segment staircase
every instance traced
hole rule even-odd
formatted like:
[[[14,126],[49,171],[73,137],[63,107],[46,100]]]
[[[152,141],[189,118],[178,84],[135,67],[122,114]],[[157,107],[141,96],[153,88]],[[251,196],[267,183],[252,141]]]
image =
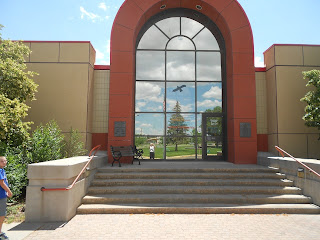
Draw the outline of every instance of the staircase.
[[[104,214],[156,213],[177,214],[186,213],[191,214],[228,213],[249,214],[253,213],[258,214],[320,214],[320,208],[312,203],[312,198],[302,195],[301,189],[293,186],[293,182],[288,179],[276,169],[258,166],[249,168],[242,166],[231,165],[234,167],[202,168],[141,168],[137,167],[129,168],[107,167],[99,169],[86,195],[83,199],[82,204],[77,210],[77,214]]]

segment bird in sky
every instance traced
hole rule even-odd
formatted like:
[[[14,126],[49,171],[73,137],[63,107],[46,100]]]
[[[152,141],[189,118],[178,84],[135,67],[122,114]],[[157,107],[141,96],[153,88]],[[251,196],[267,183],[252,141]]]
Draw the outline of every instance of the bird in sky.
[[[173,92],[179,91],[182,92],[183,91],[182,88],[185,87],[186,87],[186,85],[182,85],[180,86],[176,86],[178,87],[174,89]]]

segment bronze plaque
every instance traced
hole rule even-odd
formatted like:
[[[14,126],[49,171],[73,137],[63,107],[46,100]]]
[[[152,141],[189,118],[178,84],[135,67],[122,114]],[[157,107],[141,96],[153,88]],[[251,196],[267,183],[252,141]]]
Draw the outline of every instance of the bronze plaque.
[[[124,121],[118,121],[114,122],[114,136],[117,137],[125,137],[126,135],[126,122]]]

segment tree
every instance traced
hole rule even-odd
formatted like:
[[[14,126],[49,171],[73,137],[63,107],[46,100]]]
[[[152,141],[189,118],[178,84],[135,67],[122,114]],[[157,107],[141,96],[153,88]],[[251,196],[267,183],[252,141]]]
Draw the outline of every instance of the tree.
[[[167,133],[168,138],[168,142],[171,143],[175,144],[175,151],[178,151],[178,144],[179,144],[183,143],[184,139],[184,137],[186,134],[188,128],[184,118],[181,114],[181,107],[178,101],[177,101],[175,106],[173,109],[174,113],[171,117],[169,121]]]
[[[305,108],[305,114],[303,117],[304,122],[305,120],[305,125],[309,127],[314,127],[318,128],[319,131],[320,129],[320,71],[318,70],[313,70],[309,71],[303,72],[304,79],[308,79],[306,86],[313,86],[314,88],[310,91],[306,93],[306,95],[300,100],[307,103],[307,105]],[[317,140],[320,140],[320,136],[319,139]]]
[[[38,85],[31,79],[36,73],[31,71],[26,71],[26,65],[24,62],[24,56],[28,55],[31,52],[29,48],[20,41],[3,40],[0,33],[0,141],[8,145],[17,146],[25,143],[29,139],[29,135],[28,131],[32,122],[23,122],[23,119],[27,116],[27,112],[29,108],[26,104],[26,100],[35,100],[35,94]],[[0,32],[3,27],[4,26],[0,25]]]

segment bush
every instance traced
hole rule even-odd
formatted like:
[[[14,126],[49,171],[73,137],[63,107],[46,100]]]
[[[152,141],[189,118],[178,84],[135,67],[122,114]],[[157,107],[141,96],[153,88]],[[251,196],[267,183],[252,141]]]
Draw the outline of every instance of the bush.
[[[76,156],[81,156],[86,154],[88,150],[84,149],[84,144],[81,140],[81,134],[77,131],[79,130],[74,130],[71,128],[69,133],[67,134],[66,135],[63,141],[62,152],[63,157],[66,158]]]
[[[8,201],[14,201],[24,197],[26,192],[26,187],[28,182],[27,177],[27,166],[31,161],[31,154],[25,149],[21,147],[8,147],[6,150],[5,154],[0,154],[6,156],[8,162],[5,170],[6,172],[7,178],[10,186],[9,186],[13,194],[13,197]]]
[[[64,136],[61,133],[61,131],[57,123],[53,120],[44,126],[40,125],[34,132],[31,139],[32,149],[31,156],[32,154],[32,162],[34,163],[47,161],[60,159],[63,157],[62,152]]]
[[[25,197],[26,191],[26,186],[28,185],[27,172],[27,168],[28,164],[41,162],[76,156],[85,154],[87,151],[83,148],[84,144],[81,140],[81,134],[76,130],[71,129],[69,133],[66,137],[62,134],[58,124],[52,120],[44,126],[40,125],[33,133],[30,141],[23,144],[23,145],[15,147],[2,141],[0,143],[0,156],[6,156],[8,161],[6,169],[6,172],[11,191],[13,192],[13,198],[8,201],[18,200]]]

